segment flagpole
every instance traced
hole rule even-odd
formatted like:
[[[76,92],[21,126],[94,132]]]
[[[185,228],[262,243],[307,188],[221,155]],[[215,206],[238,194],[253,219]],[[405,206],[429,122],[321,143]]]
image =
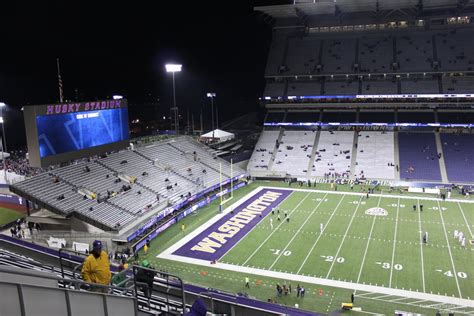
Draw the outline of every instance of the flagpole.
[[[59,96],[59,100],[62,104],[63,100],[63,87],[61,75],[60,68],[59,58],[57,58],[57,66],[58,80]]]

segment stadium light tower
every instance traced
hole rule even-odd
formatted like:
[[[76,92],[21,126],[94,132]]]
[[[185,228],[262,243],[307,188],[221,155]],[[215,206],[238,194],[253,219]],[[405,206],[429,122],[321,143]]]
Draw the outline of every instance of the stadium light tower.
[[[174,112],[174,121],[176,132],[176,136],[180,135],[179,134],[179,117],[178,108],[176,104],[175,82],[175,72],[181,72],[182,66],[181,64],[166,64],[165,67],[167,72],[171,72],[172,73],[173,83],[173,108],[171,108],[171,111]]]
[[[212,92],[208,92],[207,95],[207,97],[211,99],[211,113],[212,127],[212,131],[214,131],[214,109],[213,100],[215,96],[216,98],[216,93]]]
[[[6,138],[4,126],[3,109],[7,105],[3,102],[0,102],[0,122],[2,125],[2,137],[1,152],[2,150],[1,156],[3,164],[4,173],[5,181],[6,179],[6,162],[4,157],[4,153],[6,150]]]

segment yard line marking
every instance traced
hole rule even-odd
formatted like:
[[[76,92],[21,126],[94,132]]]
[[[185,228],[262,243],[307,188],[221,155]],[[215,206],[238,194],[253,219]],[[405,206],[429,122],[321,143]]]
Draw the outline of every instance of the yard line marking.
[[[349,224],[344,234],[343,240],[342,241],[340,245],[334,258],[337,258],[341,249],[348,232],[350,228],[354,218],[355,218],[355,214],[356,214],[361,204],[362,198],[362,196],[359,197],[359,202],[352,216]],[[329,278],[329,276],[336,261],[337,260],[333,260],[329,270],[326,276],[326,278]]]
[[[242,265],[246,265],[249,260],[259,251],[261,247],[265,244],[284,222],[284,218],[281,222],[269,235],[246,260]],[[289,214],[290,215],[305,201],[307,197],[311,195],[311,192],[310,192],[303,198]]]
[[[419,239],[420,244],[421,258],[422,278],[423,292],[426,292],[425,285],[425,273],[424,268],[423,249],[422,228],[421,225],[421,213],[422,212],[418,211],[419,223],[419,227],[420,241]],[[418,198],[417,200],[417,205],[419,211],[420,208],[420,204]]]
[[[389,282],[389,287],[393,286],[392,285],[392,279],[393,271],[394,259],[396,244],[398,220],[399,208],[400,202],[400,198],[398,198],[397,203],[397,209],[395,225],[395,230],[393,244],[392,258],[391,262],[391,266]]]
[[[306,257],[303,261],[300,267],[297,272],[298,275],[314,249],[318,242],[321,237],[326,229],[327,226],[330,222],[332,218],[342,202],[345,196],[344,194],[341,199],[335,208],[329,219],[325,224],[322,231],[319,235],[312,247],[308,253]]]
[[[297,231],[290,240],[285,247],[280,253],[273,263],[272,264],[268,269],[271,270],[276,263],[287,249],[291,243],[297,236],[298,234],[311,217],[313,214],[312,212],[306,219]],[[313,210],[313,211],[317,210],[324,200],[328,194],[324,195],[324,196]]]
[[[470,233],[472,239],[473,237],[474,239],[474,236],[472,232],[468,222],[466,218],[462,208],[459,202],[457,202],[458,205],[464,219],[467,227]]]
[[[356,282],[359,283],[366,257],[367,253],[370,243],[371,237],[373,230],[374,225],[377,218],[377,215],[374,215],[374,216],[371,228],[366,246],[365,252],[364,253],[363,258],[358,276],[358,277]],[[379,207],[381,199],[381,197],[380,195],[377,205],[377,207]],[[355,292],[356,294],[356,291]]]
[[[439,214],[440,214],[442,223],[443,223],[443,228],[447,244],[451,262],[452,263],[453,271],[457,287],[459,293],[459,297],[462,298],[462,296],[460,288],[456,270],[455,267],[450,245],[446,230],[446,228],[444,224],[444,219],[442,213],[441,207],[439,201],[437,202],[438,206]]]

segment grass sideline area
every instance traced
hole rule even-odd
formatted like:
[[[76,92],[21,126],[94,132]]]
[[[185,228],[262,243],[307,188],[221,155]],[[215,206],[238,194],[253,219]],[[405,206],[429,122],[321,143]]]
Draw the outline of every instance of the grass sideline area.
[[[252,266],[275,271],[283,271],[331,279],[337,279],[422,292],[469,298],[474,296],[473,282],[474,270],[471,264],[473,255],[471,245],[462,250],[451,234],[454,229],[462,230],[468,238],[474,222],[474,204],[464,204],[461,211],[456,203],[408,199],[391,197],[359,199],[354,196],[339,194],[330,191],[326,193],[308,192],[294,192],[278,207],[289,212],[292,221],[279,223],[273,219],[274,229],[270,229],[269,220],[271,213],[219,261],[242,266]],[[170,228],[152,242],[148,254],[140,253],[140,259],[147,258],[157,268],[180,276],[185,282],[234,292],[246,292],[250,296],[264,300],[271,299],[280,304],[291,305],[298,303],[301,308],[326,313],[339,310],[341,302],[350,302],[351,290],[319,285],[300,283],[306,290],[305,298],[296,298],[296,282],[291,282],[293,291],[289,296],[276,297],[275,284],[289,284],[289,281],[251,274],[251,288],[246,290],[244,280],[247,274],[156,258],[156,256],[218,213],[218,203],[214,202]],[[430,301],[417,302],[393,296],[368,293],[357,291],[355,306],[361,306],[365,312],[392,314],[397,310],[427,314],[450,308]],[[286,183],[259,181],[238,190],[230,203],[234,203],[259,186],[278,187],[288,187]],[[388,212],[387,216],[374,216],[365,214],[366,209],[381,207]],[[427,245],[420,245],[420,225],[422,232],[429,231],[429,241]],[[424,204],[424,212],[411,210],[414,202]],[[316,190],[330,190],[330,184],[317,184]],[[350,187],[339,185],[338,193],[351,191]],[[320,235],[320,223],[325,223],[324,233]],[[448,209],[440,213],[436,207]],[[181,226],[184,222],[186,229],[182,233]],[[354,191],[359,192],[362,188],[355,186]],[[458,309],[458,313],[471,311]],[[453,194],[453,198],[464,198]],[[430,196],[420,194],[421,198]]]
[[[24,216],[24,213],[19,212],[19,211],[3,207],[0,207],[0,227],[1,227],[15,220]]]

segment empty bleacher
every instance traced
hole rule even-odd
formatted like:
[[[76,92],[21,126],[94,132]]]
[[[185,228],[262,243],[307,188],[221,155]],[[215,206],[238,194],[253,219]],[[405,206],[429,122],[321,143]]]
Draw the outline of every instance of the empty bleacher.
[[[380,73],[389,72],[393,59],[393,41],[392,36],[381,33],[372,35],[363,36],[360,38],[359,51],[359,65],[360,72],[371,73]]]
[[[401,93],[406,94],[440,94],[438,83],[438,81],[434,79],[412,79],[406,78],[401,81]]]
[[[394,137],[393,132],[358,132],[357,160],[355,170],[355,176],[359,178],[382,179],[394,179],[395,174],[394,151]]]
[[[366,123],[393,123],[395,120],[395,114],[393,110],[389,110],[383,111],[378,110],[373,111],[369,110],[361,110],[359,113],[359,122]]]
[[[280,131],[263,131],[261,134],[251,158],[250,159],[248,165],[248,170],[268,170],[270,160],[273,154],[274,149],[280,133]]]
[[[357,80],[347,79],[349,80],[329,80],[325,81],[324,88],[324,95],[357,95],[358,93],[358,88],[359,84]]]
[[[448,179],[450,182],[459,183],[471,182],[474,177],[474,134],[440,133],[446,168]]]
[[[441,181],[441,176],[434,133],[417,133],[399,132],[399,146],[400,168],[400,178],[404,179]]]
[[[352,123],[356,121],[356,112],[354,111],[346,111],[342,110],[340,111],[324,111],[322,115],[322,122],[337,122],[348,123]]]
[[[438,113],[438,119],[440,123],[455,124],[473,124],[474,122],[474,111],[464,110],[453,111],[445,110],[439,110]]]
[[[312,131],[284,131],[275,158],[273,165],[272,170],[279,172],[286,172],[292,175],[307,175],[307,167],[311,157],[316,132]]]
[[[397,60],[400,71],[426,71],[432,68],[433,61],[433,47],[432,38],[430,37],[430,33],[425,34],[419,33],[411,33],[409,34],[397,36]]]
[[[350,172],[351,159],[353,146],[354,132],[338,131],[321,131],[314,162],[311,171],[311,175],[321,177],[327,175],[349,176]]]
[[[449,94],[459,93],[460,94],[469,93],[474,93],[474,76],[447,76],[442,78],[443,92]]]
[[[355,59],[356,39],[352,38],[336,38],[334,39],[326,39],[324,42],[324,49],[322,59],[323,67],[323,73],[349,73],[353,72],[353,66]]]
[[[312,96],[321,95],[321,83],[318,81],[303,81],[299,82],[289,82],[288,85],[288,89],[287,94],[290,96]]]
[[[222,165],[223,181],[230,177],[230,164],[224,160],[214,157],[200,144],[188,137],[182,137],[169,141],[160,142],[139,148],[135,151],[127,150],[110,154],[107,157],[81,161],[64,167],[54,169],[47,173],[27,179],[12,186],[12,190],[21,195],[34,200],[55,212],[64,215],[74,215],[106,230],[117,230],[139,219],[141,215],[152,210],[159,210],[169,204],[174,204],[181,201],[188,195],[197,193],[220,182],[219,166]],[[245,172],[236,166],[233,170],[233,177]],[[84,192],[91,192],[87,198]]]

